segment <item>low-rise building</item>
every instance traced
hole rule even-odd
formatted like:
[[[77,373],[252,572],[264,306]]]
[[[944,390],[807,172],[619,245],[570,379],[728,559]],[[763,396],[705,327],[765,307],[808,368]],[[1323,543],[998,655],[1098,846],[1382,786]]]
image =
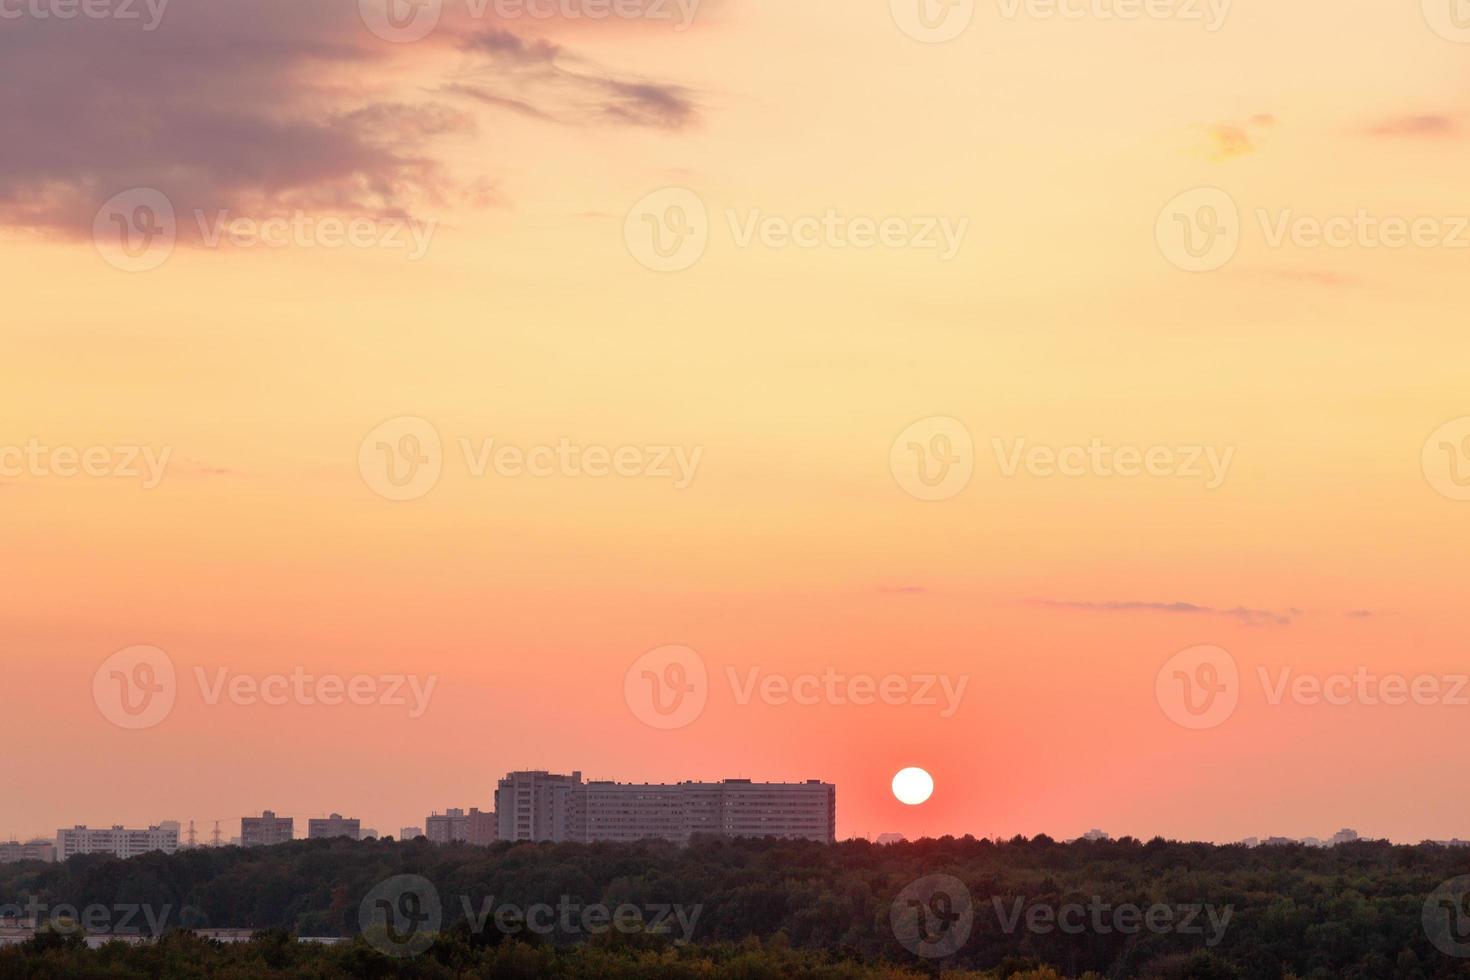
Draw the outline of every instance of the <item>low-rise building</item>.
[[[308,822],[308,839],[318,839],[347,837],[353,840],[360,840],[361,832],[360,820],[356,818],[346,818],[337,813],[332,813],[328,818],[310,818]]]

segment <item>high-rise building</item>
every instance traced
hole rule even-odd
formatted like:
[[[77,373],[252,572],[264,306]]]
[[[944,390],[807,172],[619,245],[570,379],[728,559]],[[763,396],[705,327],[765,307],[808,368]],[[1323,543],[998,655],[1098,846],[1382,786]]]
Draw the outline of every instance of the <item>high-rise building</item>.
[[[290,817],[277,817],[273,811],[265,810],[260,817],[242,817],[240,838],[241,846],[247,847],[272,845],[290,842],[294,837],[294,819]]]
[[[54,841],[43,838],[38,838],[23,843],[18,841],[0,842],[0,863],[11,863],[23,861],[37,861],[52,862],[56,860],[56,845]]]
[[[345,837],[356,840],[361,838],[360,820],[356,818],[345,818],[337,813],[333,813],[327,818],[309,818],[308,823],[308,839],[315,839]]]
[[[421,836],[425,836],[424,828],[418,827],[405,827],[400,829],[400,840],[413,840]]]
[[[581,839],[574,835],[572,813],[574,792],[582,789],[581,772],[573,772],[570,776],[553,774],[543,771],[510,772],[500,781],[496,793],[496,810],[499,839],[511,841],[560,841]]]
[[[90,829],[83,825],[57,830],[56,855],[58,860],[64,861],[77,854],[108,853],[124,859],[154,851],[173,853],[178,849],[179,825],[172,821],[142,829],[127,829],[120,825],[115,825],[109,829]]]
[[[655,838],[685,843],[692,835],[701,833],[737,837],[780,837],[835,842],[835,786],[816,780],[799,783],[759,783],[746,779],[731,779],[716,783],[628,784],[599,781],[583,782],[579,771],[567,776],[538,771],[510,773],[500,781],[496,796],[499,837],[504,840],[559,841],[632,841]]]
[[[1358,834],[1355,830],[1344,828],[1336,833],[1331,839],[1331,845],[1337,845],[1351,843],[1360,839]]]

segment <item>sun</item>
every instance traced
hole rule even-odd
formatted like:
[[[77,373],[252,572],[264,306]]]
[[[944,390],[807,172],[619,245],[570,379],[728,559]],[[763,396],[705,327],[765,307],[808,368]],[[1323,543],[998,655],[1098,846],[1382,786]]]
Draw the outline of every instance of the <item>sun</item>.
[[[898,772],[892,779],[892,790],[895,797],[902,803],[912,806],[923,804],[931,797],[934,789],[934,782],[932,776],[922,768],[908,767]]]

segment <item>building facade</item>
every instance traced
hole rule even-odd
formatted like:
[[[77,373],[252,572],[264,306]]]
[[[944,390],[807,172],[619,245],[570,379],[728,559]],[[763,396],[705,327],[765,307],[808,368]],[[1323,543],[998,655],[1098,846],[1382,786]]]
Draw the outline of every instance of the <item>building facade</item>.
[[[327,818],[309,818],[308,823],[308,839],[320,839],[346,837],[357,841],[361,836],[360,820],[356,818],[345,818],[337,813],[333,813]]]
[[[268,846],[289,842],[294,839],[294,819],[290,817],[278,817],[273,811],[265,810],[260,817],[243,817],[241,823],[240,845],[245,847]]]
[[[499,839],[515,841],[633,841],[656,838],[685,844],[693,834],[709,834],[733,837],[774,837],[835,842],[836,786],[816,780],[799,783],[759,783],[741,778],[714,783],[634,784],[582,780],[580,771],[567,775],[538,772],[512,772],[501,780],[495,796]]]
[[[56,860],[56,845],[54,841],[44,838],[38,838],[23,843],[18,841],[0,842],[0,863],[13,863],[23,861],[37,861],[52,862]]]
[[[426,818],[425,835],[431,843],[466,842],[481,845],[494,843],[498,835],[497,818],[494,812],[483,812],[477,808],[471,808],[467,813],[461,808],[450,808],[443,815],[435,813]]]
[[[425,835],[424,829],[420,827],[405,827],[400,830],[399,840],[405,841],[409,841]]]
[[[56,859],[62,861],[79,854],[110,854],[124,859],[155,851],[174,853],[178,848],[179,828],[177,823],[167,822],[145,829],[128,829],[116,824],[108,829],[91,829],[83,825],[58,830],[56,842]]]

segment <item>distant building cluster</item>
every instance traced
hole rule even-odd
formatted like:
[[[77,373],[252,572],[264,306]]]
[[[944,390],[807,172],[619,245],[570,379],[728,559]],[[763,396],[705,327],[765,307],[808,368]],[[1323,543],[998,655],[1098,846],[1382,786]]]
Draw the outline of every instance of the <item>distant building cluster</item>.
[[[0,863],[12,863],[22,861],[38,861],[51,862],[56,860],[56,845],[54,839],[38,838],[23,843],[18,841],[0,841]]]
[[[493,811],[455,808],[429,814],[423,827],[402,827],[399,839],[426,838],[430,843],[487,845],[500,841],[630,842],[654,838],[684,844],[696,833],[735,837],[773,837],[833,843],[836,838],[836,786],[816,780],[798,783],[762,783],[740,778],[708,783],[635,784],[583,780],[580,771],[565,775],[542,771],[516,771],[499,780]],[[65,860],[77,854],[106,854],[125,859],[152,852],[170,853],[198,846],[193,821],[182,844],[178,821],[164,821],[145,829],[72,827],[58,830],[54,843],[46,839],[0,842],[0,862]],[[296,838],[296,819],[266,809],[258,816],[242,816],[240,836],[229,840],[231,845],[262,847],[288,843]],[[333,813],[327,817],[307,819],[306,838],[377,839],[377,830],[361,827],[360,819]],[[223,845],[217,820],[210,846]]]
[[[1308,837],[1297,839],[1278,836],[1269,837],[1263,840],[1254,837],[1245,839],[1241,843],[1247,847],[1268,846],[1302,845],[1309,847],[1331,847],[1354,842],[1361,839],[1358,833],[1351,829],[1344,828],[1326,840],[1315,837]]]
[[[513,841],[634,841],[657,838],[685,844],[692,835],[701,833],[734,837],[773,837],[835,842],[836,786],[816,780],[799,783],[758,783],[740,778],[711,783],[633,784],[582,780],[580,771],[565,775],[539,771],[510,772],[500,781],[495,795],[499,839]]]

